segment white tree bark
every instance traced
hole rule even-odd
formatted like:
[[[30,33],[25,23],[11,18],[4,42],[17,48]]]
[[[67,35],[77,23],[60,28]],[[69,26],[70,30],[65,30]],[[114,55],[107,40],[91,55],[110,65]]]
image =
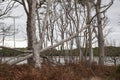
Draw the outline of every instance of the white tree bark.
[[[100,65],[104,65],[104,39],[103,32],[102,23],[100,9],[101,11],[101,0],[97,0],[96,11],[96,13],[100,13],[97,15],[97,19],[98,31],[98,45],[99,49],[98,47],[99,53],[99,63]]]
[[[88,34],[89,38],[88,41],[89,45],[88,43],[89,47],[89,51],[88,49],[89,55],[89,61],[90,67],[93,61],[93,56],[92,43],[92,31],[91,30],[92,28],[90,24],[92,23],[90,23],[91,17],[91,5],[89,0],[87,0],[86,4],[87,8],[87,20],[86,24],[89,25],[88,28]]]
[[[32,26],[31,25],[32,31],[31,30],[32,37],[32,41],[33,43],[32,42],[33,48],[33,56],[35,63],[35,67],[41,67],[41,65],[39,53],[39,48],[37,44],[36,30],[36,19],[35,21],[36,15],[36,10],[37,0],[31,0],[31,7],[29,8],[31,8],[29,12],[31,16],[31,22],[30,22]]]

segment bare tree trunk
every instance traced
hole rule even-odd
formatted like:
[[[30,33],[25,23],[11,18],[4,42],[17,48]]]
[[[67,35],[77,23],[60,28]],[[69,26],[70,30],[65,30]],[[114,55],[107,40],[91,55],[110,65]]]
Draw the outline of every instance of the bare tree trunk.
[[[87,32],[87,28],[84,34],[85,36],[85,41],[84,39],[85,43],[85,49],[84,54],[85,52],[85,61],[87,61],[88,51],[88,39]]]
[[[37,3],[36,2],[38,1],[34,0],[28,0],[28,5],[29,3],[28,7],[29,5],[29,15],[28,13],[29,18],[28,16],[29,20],[28,19],[29,23],[28,21],[29,28],[27,28],[31,30],[28,32],[29,38],[28,40],[30,40],[29,44],[29,48],[32,48],[33,52],[33,55],[35,63],[35,67],[40,67],[41,66],[39,52],[39,46],[38,48],[37,43],[36,30],[36,19],[35,21],[36,13],[36,7]],[[31,37],[30,38],[30,36],[31,36]],[[31,42],[31,43],[30,44],[30,42]]]
[[[43,26],[40,26],[40,19],[39,14],[39,10],[38,9],[36,10],[38,23],[39,36],[40,40],[42,37],[42,28],[41,27]],[[43,47],[41,44],[40,46],[41,50]]]
[[[87,0],[87,5],[86,3],[87,9],[87,23],[85,24],[89,25],[88,28],[88,32],[89,40],[88,38],[89,48],[89,61],[90,67],[93,61],[93,56],[92,43],[92,37],[91,24],[90,26],[91,22],[90,24],[91,12],[91,6],[89,0]]]
[[[76,42],[77,48],[79,55],[79,60],[82,61],[83,59],[83,54],[80,44],[80,40],[78,36],[76,38]]]
[[[27,32],[27,41],[28,39],[27,43],[28,45],[27,50],[32,50],[33,48],[32,42],[33,44],[32,37],[32,33],[31,35],[32,30],[31,29],[32,25],[30,24],[31,18],[31,17],[28,13],[27,20],[27,30],[26,28]],[[27,59],[28,64],[33,66],[34,65],[33,56],[31,56],[31,57]]]
[[[28,12],[27,13],[26,6],[24,3],[23,6],[26,12],[27,18],[27,25],[26,29],[27,35],[27,47],[28,45],[27,50],[32,50],[33,49],[33,45],[32,42],[33,44],[32,37],[32,33],[31,35],[32,30],[31,19],[31,14],[32,13]],[[34,66],[33,56],[31,56],[31,57],[27,59],[28,64]],[[32,0],[29,1],[27,0],[28,6],[29,7],[29,5],[31,5],[30,1]],[[22,3],[26,2],[23,0]],[[27,8],[30,10],[28,11],[31,11],[30,8]]]
[[[98,45],[99,49],[98,47],[99,53],[99,63],[100,65],[104,65],[104,39],[103,34],[102,23],[100,10],[101,8],[100,9],[101,4],[101,0],[97,0],[96,11],[96,13],[100,13],[97,15],[97,19],[98,31]]]
[[[76,42],[79,55],[79,60],[82,61],[83,59],[83,53],[81,48],[81,44],[79,36],[79,33],[76,38]],[[80,24],[79,20],[79,17],[77,7],[77,1],[75,0],[75,8],[76,20],[76,32],[79,32],[80,27],[79,22]]]

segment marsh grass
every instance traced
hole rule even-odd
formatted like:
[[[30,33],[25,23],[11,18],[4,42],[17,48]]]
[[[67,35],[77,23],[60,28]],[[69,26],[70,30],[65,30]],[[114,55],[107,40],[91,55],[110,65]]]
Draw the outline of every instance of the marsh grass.
[[[94,65],[90,68],[84,63],[80,62],[82,63],[71,63],[63,65],[58,65],[54,66],[47,63],[43,63],[41,68],[40,69],[36,68],[33,67],[26,64],[20,65],[11,66],[6,64],[2,64],[1,70],[0,73],[0,80],[94,80],[98,79],[98,80],[103,80],[107,78],[109,76],[110,76],[113,69],[113,67],[107,66],[102,66]],[[101,79],[100,78],[100,77],[104,77]]]

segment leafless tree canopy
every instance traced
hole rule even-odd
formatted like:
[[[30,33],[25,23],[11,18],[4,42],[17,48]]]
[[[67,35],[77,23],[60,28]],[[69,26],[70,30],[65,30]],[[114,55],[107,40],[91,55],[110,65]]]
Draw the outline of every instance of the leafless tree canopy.
[[[36,67],[41,67],[41,63],[43,59],[38,55],[43,55],[42,52],[47,50],[50,49],[55,48],[61,50],[61,53],[63,53],[65,49],[69,50],[67,53],[69,54],[73,48],[77,48],[77,49],[79,56],[79,61],[86,60],[87,55],[85,56],[82,55],[85,54],[89,53],[90,65],[93,61],[93,49],[92,51],[93,43],[96,42],[97,42],[99,47],[99,62],[100,64],[104,64],[104,39],[105,41],[104,33],[103,31],[107,21],[105,20],[107,19],[105,14],[106,12],[113,3],[113,0],[111,0],[108,4],[104,5],[101,4],[103,0],[12,0],[13,3],[16,2],[23,6],[27,16],[27,22],[26,26],[27,26],[26,30],[27,32],[28,46],[28,50],[32,50],[32,54],[28,55],[25,57],[19,60],[12,63],[13,64],[28,58],[32,56]],[[12,6],[10,8],[6,8],[3,14],[1,11],[0,16],[1,16],[11,10]],[[74,58],[71,56],[69,56],[69,60],[74,62]],[[82,47],[86,48],[85,49],[85,51],[82,50]],[[10,4],[11,3],[7,4],[10,5]]]

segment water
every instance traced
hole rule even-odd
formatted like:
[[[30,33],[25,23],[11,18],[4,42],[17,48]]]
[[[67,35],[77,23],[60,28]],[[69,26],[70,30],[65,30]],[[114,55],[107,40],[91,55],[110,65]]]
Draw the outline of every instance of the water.
[[[68,57],[60,57],[56,56],[49,59],[53,60],[55,62],[59,62],[63,64],[66,62],[64,61],[70,61],[71,60],[78,61],[80,59],[77,57],[73,57],[72,59]],[[105,60],[105,65],[109,65],[107,66],[112,65],[114,65],[115,58],[116,60],[116,64],[119,65],[120,63],[120,57],[111,57],[113,58],[109,57],[106,57]],[[3,63],[7,61],[11,62],[17,60],[19,58],[11,57],[5,57],[1,59],[3,60],[2,61]],[[27,64],[27,60],[25,60],[19,63],[17,64]],[[98,57],[94,57],[94,60],[97,64],[98,62],[99,57],[98,59]],[[88,58],[87,57],[87,59],[88,59]]]
[[[6,62],[7,60],[9,63],[17,60],[19,58],[11,57],[3,57],[2,59],[2,63]],[[25,60],[23,61],[16,64],[26,64],[27,62],[27,60]]]

